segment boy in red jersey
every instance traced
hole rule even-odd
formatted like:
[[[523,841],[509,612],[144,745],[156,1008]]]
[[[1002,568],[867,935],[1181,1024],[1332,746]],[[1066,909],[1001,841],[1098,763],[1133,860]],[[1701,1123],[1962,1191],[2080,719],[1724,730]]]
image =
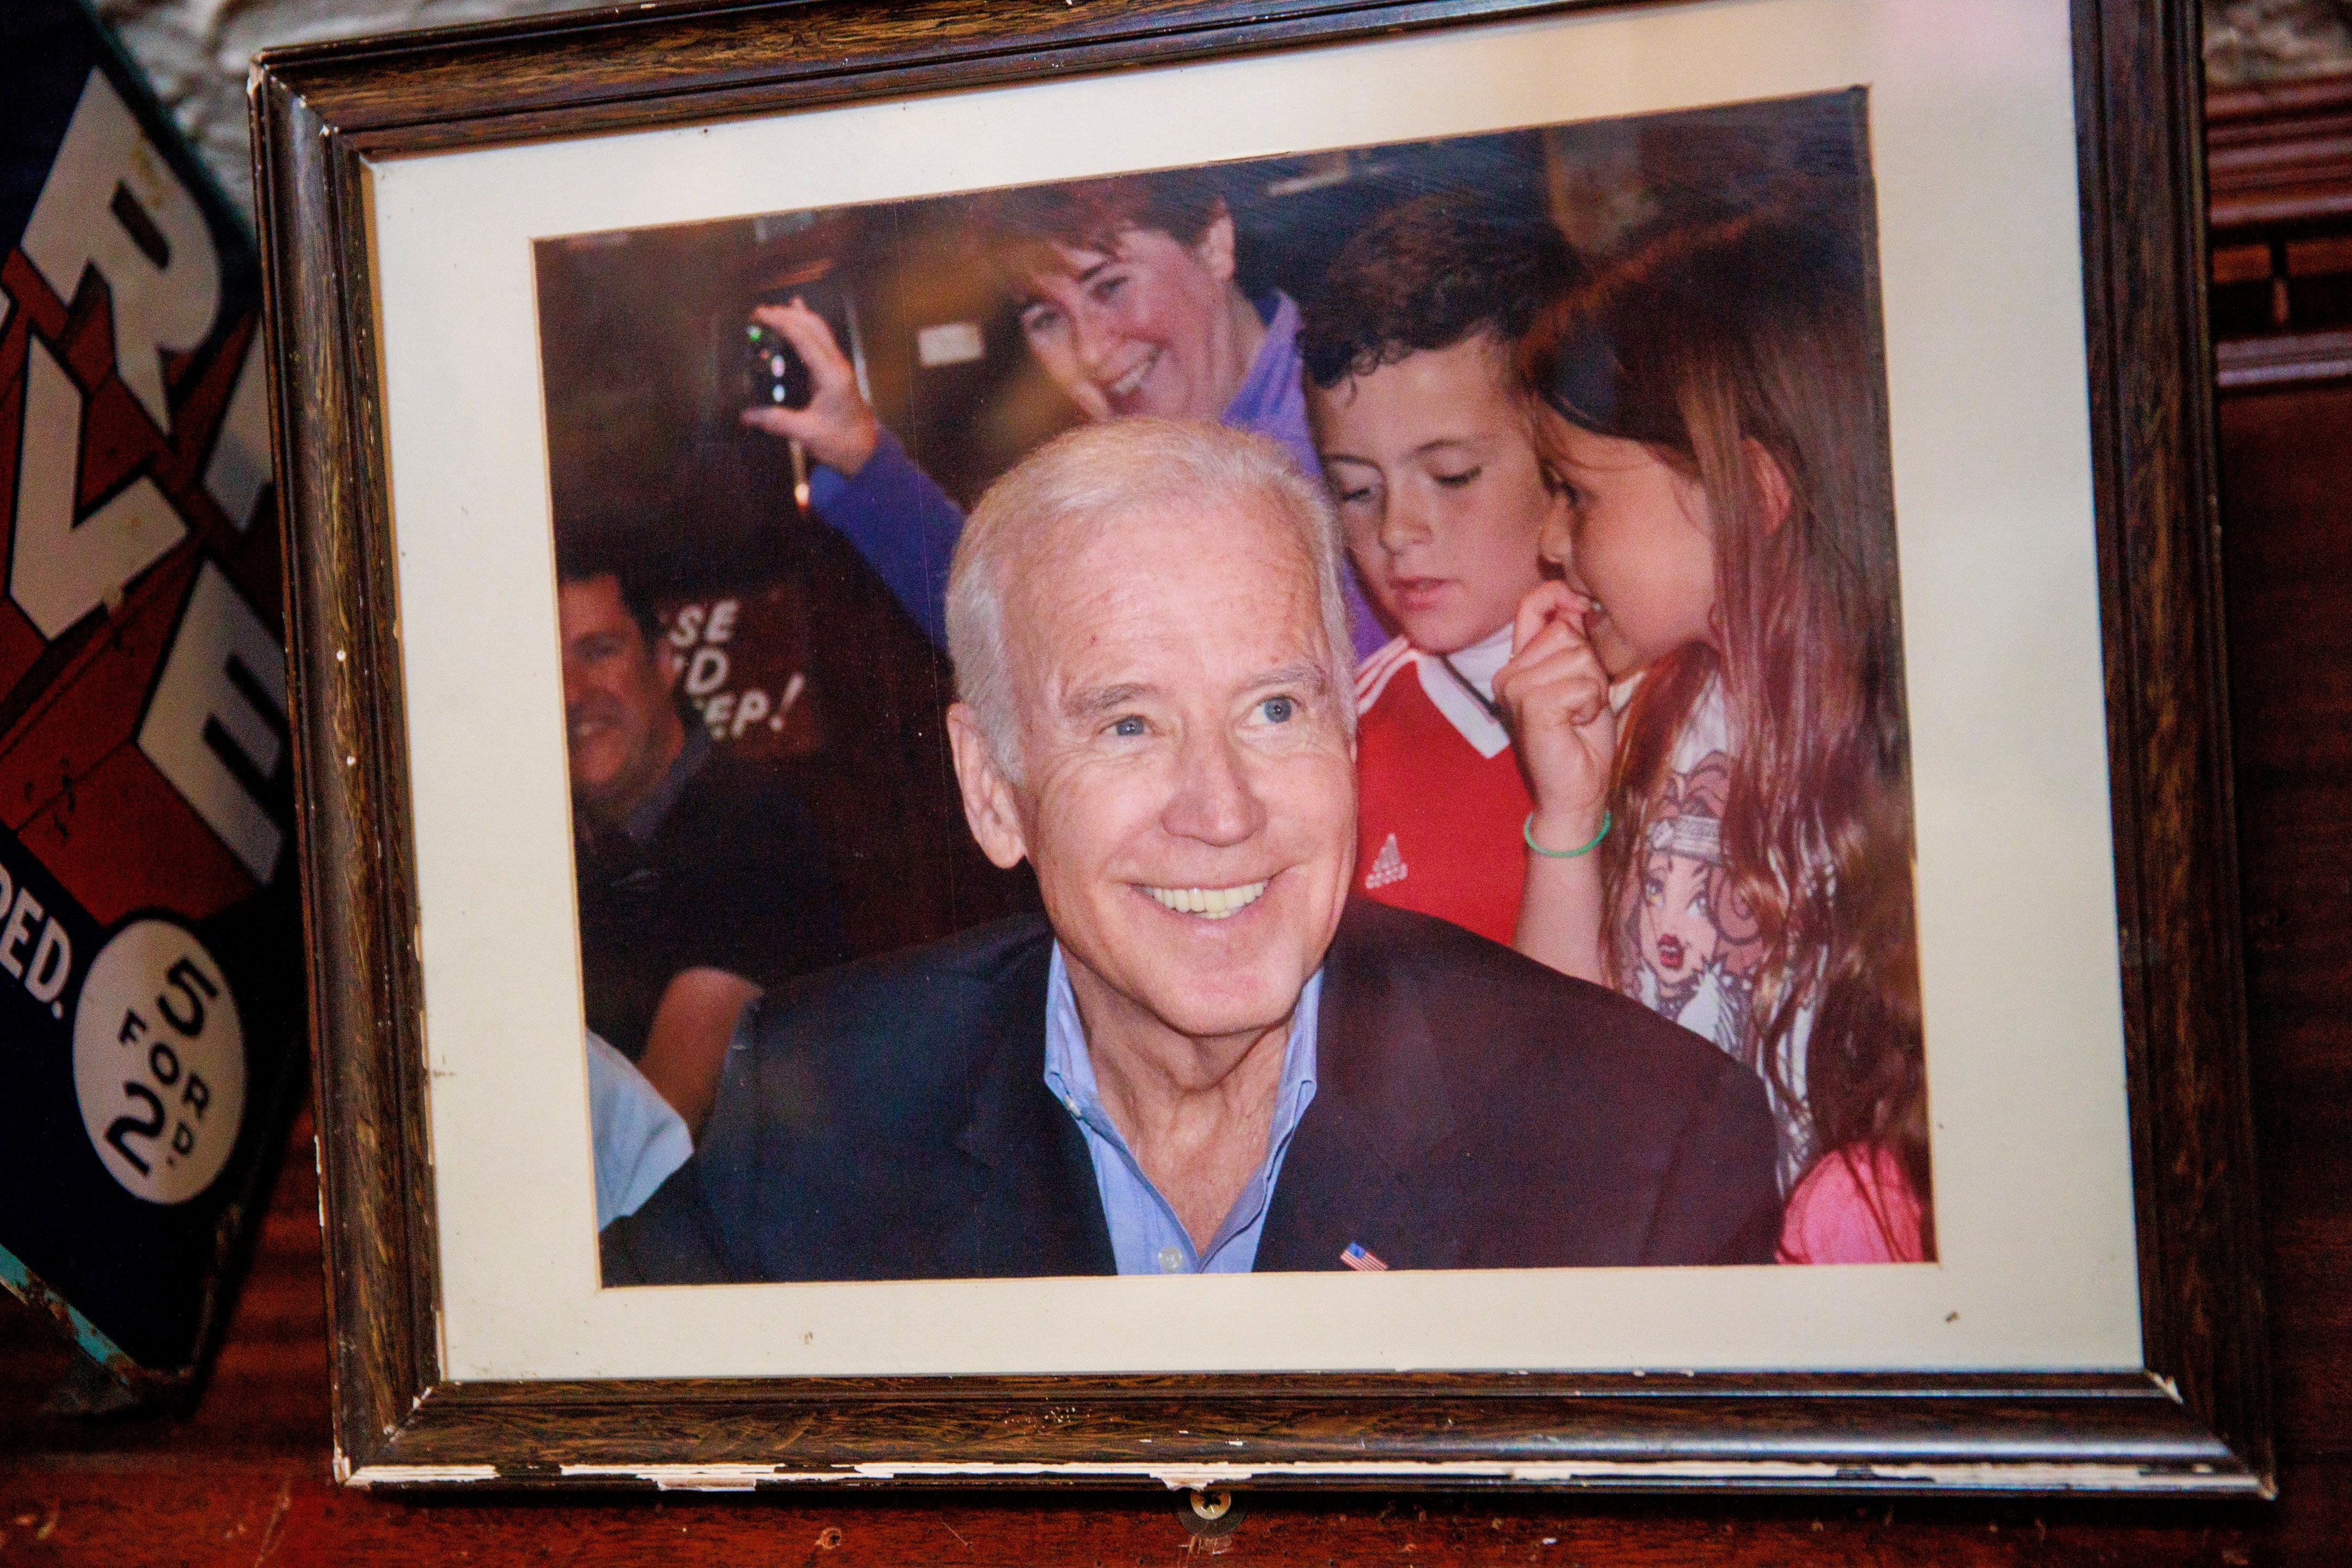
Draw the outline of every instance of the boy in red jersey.
[[[1530,405],[1513,372],[1513,350],[1542,308],[1573,281],[1578,269],[1565,241],[1547,221],[1483,213],[1473,203],[1442,195],[1422,197],[1384,213],[1342,247],[1303,314],[1300,339],[1310,420],[1360,583],[1402,635],[1364,662],[1359,673],[1359,891],[1377,900],[1443,918],[1507,945],[1514,940],[1527,865],[1522,835],[1533,806],[1494,695],[1494,678],[1511,656],[1514,612],[1545,577],[1536,543],[1548,518],[1566,502],[1547,479],[1534,444]]]

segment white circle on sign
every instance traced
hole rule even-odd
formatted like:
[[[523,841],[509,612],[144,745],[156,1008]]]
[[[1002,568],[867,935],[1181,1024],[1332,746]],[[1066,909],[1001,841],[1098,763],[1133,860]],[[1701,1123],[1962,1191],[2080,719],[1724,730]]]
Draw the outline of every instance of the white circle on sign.
[[[194,934],[174,921],[151,918],[131,922],[110,938],[85,974],[74,1017],[75,1079],[79,1108],[92,1145],[110,1173],[132,1195],[162,1205],[187,1202],[208,1188],[225,1166],[237,1139],[246,1087],[246,1059],[240,1016],[225,975]]]

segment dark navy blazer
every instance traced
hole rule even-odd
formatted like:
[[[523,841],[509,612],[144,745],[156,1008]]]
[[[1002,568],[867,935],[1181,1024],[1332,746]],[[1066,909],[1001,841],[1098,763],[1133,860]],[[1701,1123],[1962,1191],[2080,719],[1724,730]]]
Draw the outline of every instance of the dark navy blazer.
[[[1711,1045],[1612,991],[1568,978],[1449,923],[1360,900],[1348,907],[1324,964],[1316,1093],[1287,1152],[1255,1258],[1258,1271],[1336,1269],[1352,1242],[1397,1269],[1770,1262],[1780,1230],[1773,1129],[1760,1079]],[[1030,915],[808,978],[756,1004],[729,1053],[716,1106],[695,1154],[636,1214],[604,1232],[606,1284],[1048,1276],[1117,1272],[1093,1171],[1080,1131],[1043,1082],[1049,927]]]

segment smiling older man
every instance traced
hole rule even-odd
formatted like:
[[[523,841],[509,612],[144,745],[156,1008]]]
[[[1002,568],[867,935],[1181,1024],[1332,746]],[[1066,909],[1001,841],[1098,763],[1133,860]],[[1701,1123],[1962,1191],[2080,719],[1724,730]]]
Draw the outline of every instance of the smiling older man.
[[[746,1015],[698,1153],[638,1215],[604,1232],[607,1283],[1769,1261],[1780,1219],[1762,1085],[1708,1045],[1613,994],[1559,975],[1448,923],[1349,900],[1356,805],[1347,626],[1328,501],[1263,440],[1208,426],[1129,419],[1076,431],[1034,454],[982,500],[955,554],[947,613],[961,694],[949,724],[969,825],[993,862],[1034,867],[1046,917],[1024,917],[811,981]]]

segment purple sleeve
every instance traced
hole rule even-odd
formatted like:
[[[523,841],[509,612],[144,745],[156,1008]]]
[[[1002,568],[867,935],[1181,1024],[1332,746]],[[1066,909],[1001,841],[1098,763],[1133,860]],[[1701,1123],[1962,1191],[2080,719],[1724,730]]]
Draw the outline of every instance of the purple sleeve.
[[[855,477],[845,478],[830,468],[819,467],[811,478],[811,503],[821,518],[850,542],[935,645],[945,647],[944,595],[949,563],[964,518],[955,502],[913,462],[898,438],[885,428],[872,458]]]

